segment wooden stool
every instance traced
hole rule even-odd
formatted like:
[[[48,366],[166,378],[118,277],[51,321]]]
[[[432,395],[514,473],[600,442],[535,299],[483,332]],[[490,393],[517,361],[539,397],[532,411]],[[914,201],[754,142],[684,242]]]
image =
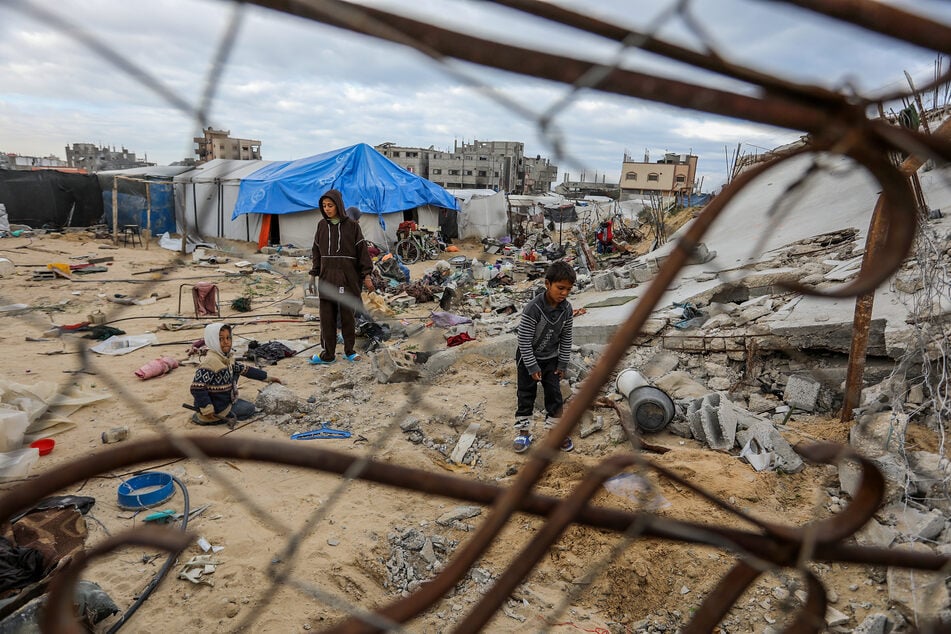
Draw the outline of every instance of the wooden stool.
[[[139,225],[122,225],[123,246],[127,246],[130,240],[134,248],[138,238],[139,245],[142,246],[142,243]]]

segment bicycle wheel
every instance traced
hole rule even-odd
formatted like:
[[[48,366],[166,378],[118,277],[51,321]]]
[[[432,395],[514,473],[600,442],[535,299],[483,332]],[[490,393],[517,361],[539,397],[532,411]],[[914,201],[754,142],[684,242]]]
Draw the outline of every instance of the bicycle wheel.
[[[420,248],[413,239],[407,238],[398,242],[395,248],[396,252],[405,264],[411,264],[417,262],[421,256]]]

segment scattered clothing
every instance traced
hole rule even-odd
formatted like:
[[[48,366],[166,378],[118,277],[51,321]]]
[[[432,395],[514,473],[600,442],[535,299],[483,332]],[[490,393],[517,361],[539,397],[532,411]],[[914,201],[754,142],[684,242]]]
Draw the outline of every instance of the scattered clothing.
[[[272,365],[277,363],[278,360],[294,356],[295,352],[291,349],[282,343],[277,341],[271,341],[264,344],[260,344],[255,341],[251,341],[244,355],[244,359],[254,362],[266,361]]]

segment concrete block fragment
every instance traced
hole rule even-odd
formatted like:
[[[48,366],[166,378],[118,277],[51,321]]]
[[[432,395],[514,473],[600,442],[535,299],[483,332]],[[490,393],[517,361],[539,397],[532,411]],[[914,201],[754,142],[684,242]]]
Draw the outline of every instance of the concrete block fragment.
[[[609,271],[605,272],[600,272],[593,275],[592,280],[596,291],[601,291],[614,290],[616,287],[616,280],[614,274]]]
[[[818,397],[819,391],[821,386],[818,382],[810,378],[794,375],[789,377],[784,392],[783,400],[789,405],[794,408],[809,412],[814,411]]]
[[[296,393],[282,384],[274,383],[266,385],[259,393],[255,401],[256,407],[269,414],[289,414],[297,411],[298,399]]]
[[[602,415],[596,415],[591,421],[582,423],[579,430],[579,434],[580,438],[585,438],[603,429],[604,424]]]
[[[697,244],[691,253],[690,258],[688,261],[689,264],[702,264],[708,262],[716,257],[716,251],[710,251],[706,245],[707,244],[701,242]]]
[[[637,283],[645,283],[652,280],[657,270],[652,270],[647,266],[631,269],[631,278]]]
[[[884,525],[873,519],[855,533],[855,538],[858,545],[886,548],[890,547],[900,533],[897,530],[889,526]]]
[[[737,416],[730,401],[718,393],[711,393],[690,404],[687,413],[687,417],[693,436],[715,450],[729,450],[735,445],[737,421]]]
[[[726,327],[731,327],[738,325],[735,321],[732,315],[725,313],[721,313],[712,317],[703,323],[701,327],[704,330],[711,330]]]
[[[382,348],[370,355],[371,363],[377,380],[380,384],[413,381],[419,378],[420,373],[412,356],[402,351],[386,348]]]
[[[740,408],[737,408],[739,429],[736,433],[736,443],[743,448],[751,438],[755,438],[762,448],[773,453],[773,468],[777,471],[788,473],[797,473],[805,467],[802,459],[795,451],[792,446],[771,423],[754,417]]]
[[[448,526],[457,521],[477,516],[482,513],[482,508],[477,506],[459,506],[445,513],[435,520],[437,523],[444,526]]]
[[[769,398],[773,395],[765,395],[755,392],[750,395],[748,401],[748,409],[755,414],[759,414],[771,411],[779,404],[775,398]]]
[[[895,518],[895,529],[904,535],[916,540],[932,540],[940,534],[944,526],[944,518],[942,514],[934,510],[923,512],[899,503],[889,505],[883,508],[881,512]]]
[[[879,613],[867,615],[865,619],[853,630],[853,634],[885,634],[888,623],[888,619],[886,615]]]
[[[315,295],[306,295],[303,300],[304,306],[315,308],[319,308],[319,296]]]

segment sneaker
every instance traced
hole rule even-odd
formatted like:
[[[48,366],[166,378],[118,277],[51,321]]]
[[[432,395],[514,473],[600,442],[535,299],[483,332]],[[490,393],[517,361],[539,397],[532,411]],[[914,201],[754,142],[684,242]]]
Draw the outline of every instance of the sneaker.
[[[515,439],[513,445],[514,451],[517,453],[522,453],[528,450],[532,444],[533,438],[530,434],[519,434]]]
[[[566,437],[562,443],[560,447],[561,451],[566,452],[571,452],[574,448],[573,442],[570,437]]]
[[[352,362],[358,361],[361,357],[361,355],[355,352],[353,353],[344,355],[344,358],[349,361]]]
[[[327,365],[335,363],[335,359],[327,360],[322,359],[319,354],[315,354],[309,359],[308,363],[312,365]]]
[[[560,417],[546,416],[544,423],[544,429],[551,429],[557,425],[560,421]]]
[[[530,429],[532,423],[531,418],[525,417],[517,417],[514,425],[514,429],[519,430],[526,430]]]

